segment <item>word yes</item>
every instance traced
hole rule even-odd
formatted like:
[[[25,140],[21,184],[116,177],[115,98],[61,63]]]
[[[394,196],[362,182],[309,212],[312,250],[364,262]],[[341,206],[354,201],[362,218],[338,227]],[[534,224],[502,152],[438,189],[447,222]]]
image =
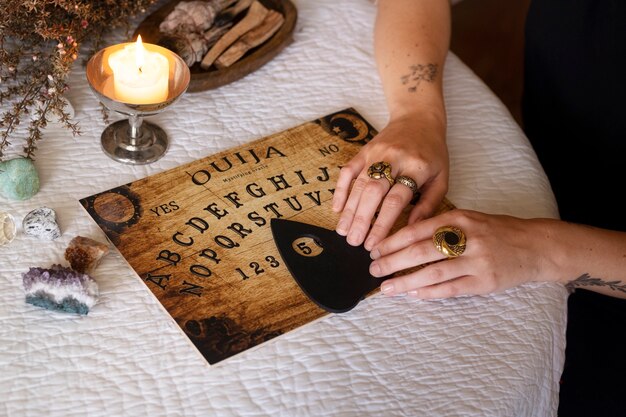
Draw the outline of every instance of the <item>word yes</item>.
[[[170,201],[169,203],[163,204],[160,205],[150,209],[150,211],[157,215],[158,217],[175,211],[179,209],[180,208],[176,202],[174,201]]]

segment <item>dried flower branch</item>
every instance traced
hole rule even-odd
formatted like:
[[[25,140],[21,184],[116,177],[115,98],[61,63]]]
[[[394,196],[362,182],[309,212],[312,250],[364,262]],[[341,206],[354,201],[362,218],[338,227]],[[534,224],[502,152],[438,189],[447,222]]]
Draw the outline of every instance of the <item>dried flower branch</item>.
[[[0,161],[4,157],[4,153],[16,135],[25,134],[24,156],[33,158],[43,130],[51,117],[55,117],[75,135],[81,134],[78,125],[71,121],[65,109],[66,102],[63,96],[69,87],[66,82],[72,66],[78,55],[80,46],[88,41],[94,50],[99,47],[103,35],[112,28],[127,24],[130,19],[145,11],[156,0],[0,0],[0,7],[3,11],[3,17],[0,22],[0,103],[3,112],[0,116]],[[28,126],[24,133],[18,129],[22,120],[28,116]]]

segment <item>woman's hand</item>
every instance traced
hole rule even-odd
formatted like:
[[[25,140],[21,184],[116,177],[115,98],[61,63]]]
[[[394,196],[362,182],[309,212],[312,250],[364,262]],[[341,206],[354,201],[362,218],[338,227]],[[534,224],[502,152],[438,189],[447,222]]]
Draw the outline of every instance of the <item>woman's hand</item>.
[[[526,220],[508,216],[492,215],[466,210],[453,210],[429,219],[406,226],[381,242],[372,250],[371,255],[374,260],[369,269],[373,276],[382,277],[417,266],[428,264],[422,268],[383,282],[380,290],[387,295],[406,295],[423,299],[452,297],[460,295],[494,293],[519,285],[525,282],[552,279],[557,280],[562,273],[551,259],[564,259],[556,243],[559,233],[555,233],[555,221],[547,219]],[[447,258],[434,246],[433,236],[437,229],[443,226],[456,226],[466,235],[466,249],[459,257]]]
[[[416,182],[421,194],[409,217],[409,223],[430,216],[442,201],[448,189],[448,153],[445,138],[445,117],[438,117],[431,114],[407,114],[393,120],[350,161],[342,168],[337,182],[333,200],[333,210],[337,212],[342,211],[336,230],[339,234],[346,236],[349,244],[357,246],[365,242],[365,248],[369,250],[386,237],[402,211],[414,197],[410,187],[399,183],[392,185],[385,179],[373,179],[368,176],[368,167],[377,162],[384,161],[391,165],[393,179],[399,175],[408,176]],[[380,210],[371,229],[370,224],[380,206]]]

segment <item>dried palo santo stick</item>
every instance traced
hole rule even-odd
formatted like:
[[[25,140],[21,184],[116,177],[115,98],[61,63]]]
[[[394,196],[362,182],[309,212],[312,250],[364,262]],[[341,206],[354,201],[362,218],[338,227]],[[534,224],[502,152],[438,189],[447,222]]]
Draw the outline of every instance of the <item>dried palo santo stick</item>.
[[[249,50],[261,44],[270,38],[280,27],[284,23],[284,18],[282,14],[273,10],[270,10],[262,23],[245,34],[221,55],[219,56],[215,62],[216,67],[221,68],[228,67],[235,62]]]
[[[201,63],[201,68],[207,70],[221,54],[240,37],[247,32],[261,23],[265,18],[269,10],[262,5],[258,0],[256,0],[251,5],[245,17],[225,34],[208,52],[203,59]]]
[[[237,17],[241,13],[245,10],[248,9],[254,0],[239,0],[233,5],[222,11],[215,19],[214,25],[221,25],[231,21]]]

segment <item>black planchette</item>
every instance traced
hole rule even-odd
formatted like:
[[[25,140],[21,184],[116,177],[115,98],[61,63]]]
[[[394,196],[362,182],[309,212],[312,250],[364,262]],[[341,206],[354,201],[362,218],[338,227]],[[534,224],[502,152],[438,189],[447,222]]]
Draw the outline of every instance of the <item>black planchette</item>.
[[[369,272],[370,259],[369,252],[362,246],[356,247],[349,245],[344,237],[331,230],[308,224],[294,221],[274,218],[271,222],[272,235],[279,252],[292,276],[306,295],[320,307],[330,312],[339,313],[351,310],[371,291],[380,285],[385,278],[375,278]]]

